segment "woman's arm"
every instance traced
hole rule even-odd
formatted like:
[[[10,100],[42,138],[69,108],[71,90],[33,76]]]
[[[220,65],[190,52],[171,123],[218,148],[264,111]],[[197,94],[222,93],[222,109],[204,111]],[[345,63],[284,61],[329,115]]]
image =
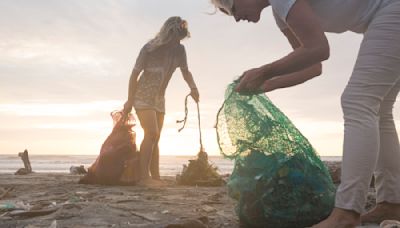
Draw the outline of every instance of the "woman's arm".
[[[287,21],[289,27],[293,34],[301,45],[288,55],[270,64],[269,71],[269,75],[282,75],[296,72],[328,59],[330,54],[329,45],[328,41],[319,22],[318,16],[316,16],[306,0],[297,0],[288,14]]]
[[[130,77],[128,91],[128,101],[129,101],[133,102],[133,98],[137,87],[137,81],[139,74],[140,76],[140,71],[133,69]]]
[[[128,99],[124,105],[124,112],[126,113],[130,113],[132,109],[133,103],[133,99],[137,86],[137,82],[138,76],[139,76],[141,71],[140,71],[135,68],[132,71],[129,82],[128,91]]]
[[[133,69],[130,77],[128,89],[128,99],[124,106],[124,112],[127,113],[131,112],[133,104],[133,100],[135,92],[136,92],[137,84],[137,80],[140,74],[144,69],[146,64],[147,56],[147,47],[146,49],[147,43],[146,45],[142,47],[137,58]]]
[[[197,102],[199,102],[199,93],[197,87],[195,83],[192,75],[188,68],[181,68],[181,72],[184,79],[190,88],[191,90],[191,95],[193,99]]]
[[[275,77],[271,79],[265,81],[261,87],[261,91],[265,92],[269,92],[275,89],[289,87],[300,84],[317,76],[321,75],[322,71],[322,65],[319,61],[319,63],[315,64],[300,71]],[[288,27],[282,31],[287,38],[294,50],[300,47],[302,45],[292,31]]]
[[[298,41],[298,47],[288,55],[270,64],[265,65],[245,73],[245,77],[241,81],[238,87],[238,91],[245,90],[256,90],[262,82],[275,76],[286,75],[298,72],[321,62],[329,58],[329,45],[326,37],[319,23],[319,19],[314,13],[306,0],[297,0],[288,14],[287,21],[289,27]]]
[[[321,75],[322,69],[322,64],[320,63],[321,64],[316,64],[301,71],[276,77],[273,78],[265,81],[260,88],[262,92],[268,92],[281,88],[285,88],[293,86],[304,83],[304,82],[313,78],[317,76]]]

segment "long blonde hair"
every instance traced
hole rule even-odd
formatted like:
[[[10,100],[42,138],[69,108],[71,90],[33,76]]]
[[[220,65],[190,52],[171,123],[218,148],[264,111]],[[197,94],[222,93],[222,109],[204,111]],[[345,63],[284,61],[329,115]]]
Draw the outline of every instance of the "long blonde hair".
[[[162,27],[156,36],[149,43],[149,51],[153,51],[162,46],[170,42],[175,40],[179,41],[185,38],[190,37],[190,33],[187,26],[187,21],[182,19],[181,17],[175,16],[167,19]]]
[[[232,15],[232,12],[233,0],[210,0],[212,4],[216,7],[216,9],[220,10],[229,15]]]

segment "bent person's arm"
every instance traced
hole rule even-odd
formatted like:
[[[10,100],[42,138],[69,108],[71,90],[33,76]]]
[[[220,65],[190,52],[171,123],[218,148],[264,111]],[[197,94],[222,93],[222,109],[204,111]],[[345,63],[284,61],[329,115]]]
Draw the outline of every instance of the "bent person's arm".
[[[296,85],[301,84],[317,76],[321,75],[322,69],[322,64],[317,64],[300,71],[280,76],[267,80],[264,82],[260,89],[263,92],[268,92],[272,91],[276,89],[291,87]]]
[[[298,47],[292,52],[286,56],[270,64],[263,66],[267,71],[266,80],[270,77],[288,74],[296,72],[305,69],[328,59],[330,54],[329,45],[328,41],[319,22],[319,20],[306,0],[297,0],[290,11],[287,17],[287,23],[293,34],[298,39]]]
[[[302,77],[304,81],[308,78],[305,75],[310,73],[312,69],[316,70],[322,68],[313,66],[329,58],[329,45],[326,37],[317,17],[306,0],[297,0],[290,10],[286,19],[289,28],[297,39],[295,43],[297,48],[296,48],[288,55],[272,63],[264,65],[260,67],[249,70],[244,73],[244,76],[236,88],[237,92],[256,91],[260,92],[260,85],[267,80],[279,76],[291,74],[305,70],[299,77]],[[306,69],[310,67],[311,69]]]
[[[280,76],[274,77],[264,82],[260,90],[264,92],[269,92],[276,89],[289,87],[294,86],[300,84],[317,76],[321,75],[322,71],[322,66],[321,62],[319,62],[302,70],[293,73],[285,74]],[[292,31],[288,28],[281,31],[287,38],[289,42],[294,50],[301,47],[301,43],[300,42]]]

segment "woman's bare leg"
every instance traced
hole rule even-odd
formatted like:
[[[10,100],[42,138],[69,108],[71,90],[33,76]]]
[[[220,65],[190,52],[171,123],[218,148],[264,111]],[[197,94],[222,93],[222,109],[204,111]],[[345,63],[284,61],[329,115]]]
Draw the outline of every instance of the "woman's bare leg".
[[[141,125],[144,131],[144,137],[140,147],[140,176],[141,181],[146,181],[151,179],[149,171],[150,171],[150,163],[152,159],[152,155],[154,147],[157,143],[159,136],[159,131],[157,123],[157,113],[153,110],[144,110],[142,111],[138,111],[137,114]]]
[[[159,151],[159,147],[158,142],[159,144],[159,138],[158,138],[156,143],[153,148],[152,156],[150,164],[150,171],[152,179],[157,180],[161,180],[160,175],[159,159],[160,155]],[[157,112],[157,123],[159,131],[159,136],[161,135],[161,131],[163,126],[164,120],[164,113]]]

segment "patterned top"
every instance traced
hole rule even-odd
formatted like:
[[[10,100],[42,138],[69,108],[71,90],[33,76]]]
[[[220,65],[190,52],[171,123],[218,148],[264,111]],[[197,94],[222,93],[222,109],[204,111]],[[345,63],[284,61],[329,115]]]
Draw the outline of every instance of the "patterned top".
[[[136,111],[141,110],[156,110],[154,111],[165,113],[165,99],[164,97],[167,86],[176,68],[187,69],[187,60],[185,48],[182,44],[170,45],[164,45],[153,51],[149,51],[149,44],[147,43],[141,50],[136,62],[134,69],[138,71],[143,71],[139,79],[134,97],[133,104]]]

